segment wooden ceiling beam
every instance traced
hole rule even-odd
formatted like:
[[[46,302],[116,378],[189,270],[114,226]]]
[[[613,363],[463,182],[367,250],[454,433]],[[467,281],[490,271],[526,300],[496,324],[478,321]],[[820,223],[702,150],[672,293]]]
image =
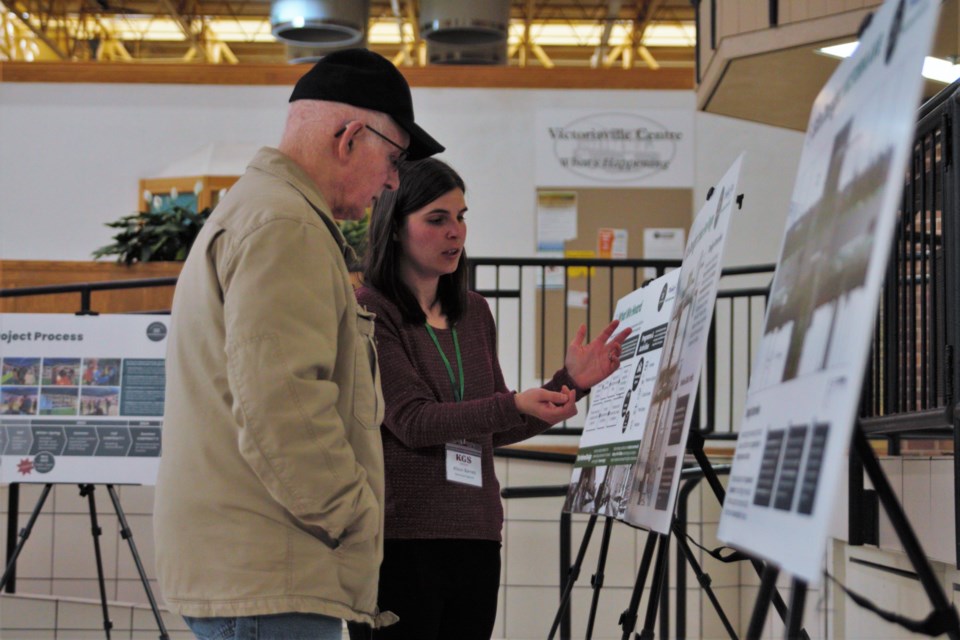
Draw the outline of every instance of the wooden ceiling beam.
[[[0,62],[0,82],[132,83],[155,84],[265,85],[292,86],[306,69],[300,65],[274,64],[258,64],[220,65],[197,63],[160,63],[133,65],[126,63],[68,62],[64,63],[52,62],[29,63],[23,62]],[[656,71],[640,68],[616,69],[513,67],[497,67],[430,66],[426,67],[402,67],[401,71],[412,87],[581,89],[643,90],[692,90],[694,86],[693,70],[688,68],[662,68]]]

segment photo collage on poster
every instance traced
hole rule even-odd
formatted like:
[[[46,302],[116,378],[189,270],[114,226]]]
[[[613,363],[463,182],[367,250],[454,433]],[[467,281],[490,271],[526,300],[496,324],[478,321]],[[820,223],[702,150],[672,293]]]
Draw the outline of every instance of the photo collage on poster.
[[[124,359],[93,357],[67,358],[45,357],[5,357],[0,360],[0,395],[0,414],[24,416],[121,416],[121,375],[124,364]],[[156,415],[156,408],[144,413],[145,407],[137,403],[125,403],[123,415]],[[133,359],[127,365],[131,377],[135,377],[136,369],[145,363]],[[135,385],[128,389],[135,395],[138,390]]]
[[[76,358],[54,357],[5,357],[0,360],[1,373],[0,380],[0,414],[8,415],[73,416],[118,416],[120,412],[120,393],[121,359],[92,357]]]

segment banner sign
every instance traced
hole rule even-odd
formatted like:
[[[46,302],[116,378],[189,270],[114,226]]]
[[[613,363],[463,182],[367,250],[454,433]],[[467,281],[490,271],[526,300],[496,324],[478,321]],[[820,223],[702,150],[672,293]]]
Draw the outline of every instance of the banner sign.
[[[697,215],[691,228],[679,276],[679,290],[667,330],[659,371],[656,379],[643,438],[639,450],[625,518],[630,523],[664,534],[669,534],[684,454],[716,299],[720,281],[723,251],[731,214],[737,206],[737,185],[743,160],[742,153],[729,168]]]
[[[649,406],[667,329],[667,324],[675,300],[679,270],[675,270],[620,299],[617,304],[614,317],[620,321],[620,328],[631,327],[632,333],[623,344],[619,370],[594,387],[567,498],[564,507],[564,511],[621,517],[626,507],[625,499],[646,422],[645,417]]]
[[[615,187],[692,188],[694,180],[694,112],[689,109],[654,109],[633,111],[619,110],[614,111],[558,109],[538,111],[536,118],[536,185],[548,187]]]
[[[164,362],[168,317],[152,315],[121,315],[81,316],[62,314],[0,314],[0,483],[153,484],[160,455],[165,381]]]
[[[854,55],[840,65],[814,102],[800,161],[785,232],[748,393],[718,535],[719,539],[770,561],[812,585],[818,585],[837,494],[846,468],[847,449],[855,422],[863,378],[913,136],[922,83],[921,68],[932,41],[939,3],[932,0],[891,0],[877,10]]]

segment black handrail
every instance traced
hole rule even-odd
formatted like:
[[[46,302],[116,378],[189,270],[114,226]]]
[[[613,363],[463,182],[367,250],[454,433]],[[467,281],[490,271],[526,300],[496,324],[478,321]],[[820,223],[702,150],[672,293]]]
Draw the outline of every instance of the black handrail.
[[[44,295],[79,293],[81,297],[78,314],[88,314],[92,312],[91,293],[95,291],[102,291],[175,286],[178,278],[173,277],[89,282],[0,289],[0,298],[13,298]],[[165,311],[146,311],[144,313],[165,313]]]

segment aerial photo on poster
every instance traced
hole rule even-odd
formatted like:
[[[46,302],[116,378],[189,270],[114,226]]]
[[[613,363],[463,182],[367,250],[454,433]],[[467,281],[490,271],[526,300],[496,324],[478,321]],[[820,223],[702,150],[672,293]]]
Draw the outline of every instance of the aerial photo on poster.
[[[679,289],[667,329],[665,344],[641,443],[629,488],[626,516],[627,522],[664,534],[669,532],[697,391],[721,275],[723,252],[730,220],[739,203],[737,186],[744,157],[741,153],[714,187],[692,224],[679,276]]]

